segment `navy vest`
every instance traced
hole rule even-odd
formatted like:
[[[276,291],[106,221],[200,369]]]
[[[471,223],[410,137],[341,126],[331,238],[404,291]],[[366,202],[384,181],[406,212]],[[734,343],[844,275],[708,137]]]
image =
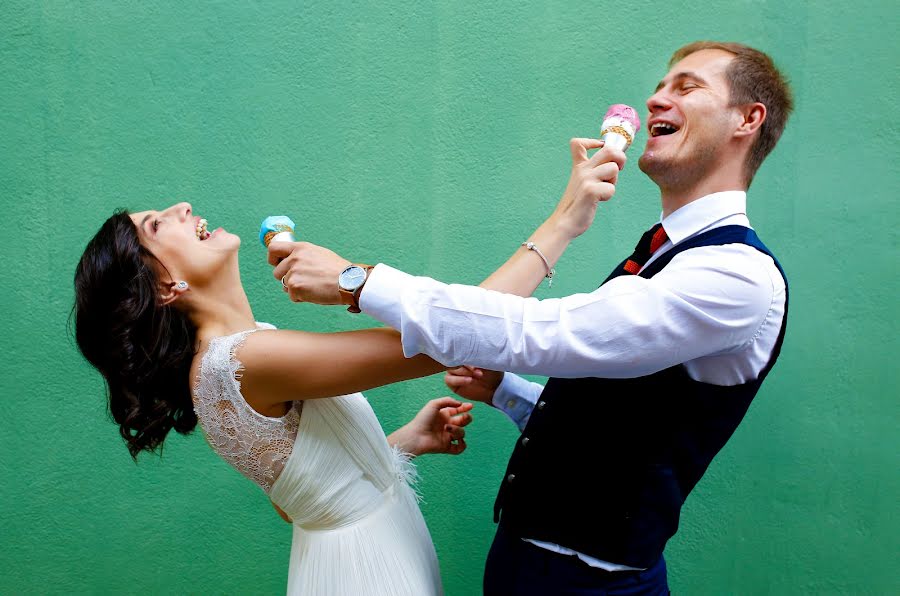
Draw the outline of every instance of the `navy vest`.
[[[555,543],[605,561],[643,568],[653,566],[678,528],[680,508],[715,456],[731,436],[778,357],[785,334],[788,304],[786,287],[784,321],[769,361],[757,379],[738,386],[718,386],[692,380],[681,364],[644,377],[624,379],[585,378],[575,379],[549,379],[513,452],[495,504],[495,522],[501,519],[505,529],[519,537]],[[696,247],[744,243],[774,258],[751,229],[741,226],[725,226],[706,232],[673,247],[639,273],[648,279],[664,268],[676,254]],[[621,264],[606,281],[623,272]],[[784,273],[776,259],[775,263],[784,278]]]

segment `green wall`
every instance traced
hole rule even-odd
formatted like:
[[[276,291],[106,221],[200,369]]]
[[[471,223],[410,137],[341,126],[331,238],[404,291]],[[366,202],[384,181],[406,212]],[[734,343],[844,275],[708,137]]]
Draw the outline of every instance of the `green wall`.
[[[3,243],[0,338],[3,417],[0,423],[0,593],[279,593],[285,588],[290,532],[259,490],[216,458],[199,435],[171,438],[163,458],[132,463],[106,414],[101,380],[79,357],[66,331],[74,266],[88,238],[114,207],[153,208],[188,199],[199,213],[243,236],[241,271],[258,319],[289,327],[332,331],[371,324],[342,311],[287,303],[254,236],[262,216],[284,212],[298,220],[300,236],[364,261],[379,261],[451,281],[477,283],[503,261],[553,207],[568,178],[568,137],[594,135],[608,103],[643,105],[677,46],[699,38],[739,40],[769,51],[793,80],[798,108],[781,143],[758,176],[749,196],[750,218],[791,275],[792,319],[782,358],[742,425],[686,505],[680,532],[667,549],[671,584],[676,594],[898,593],[898,537],[897,213],[898,12],[893,2],[760,1],[524,3],[510,0],[425,2],[88,2],[4,0],[0,5],[0,227]],[[423,508],[439,552],[448,595],[479,594],[484,557],[492,536],[491,507],[516,431],[500,414],[480,407],[468,450],[462,457],[421,459]],[[546,297],[591,289],[632,246],[635,238],[658,214],[658,193],[637,168],[635,150],[613,202],[602,207],[594,227],[570,248]],[[368,393],[386,429],[394,429],[425,400],[446,393],[438,376]]]

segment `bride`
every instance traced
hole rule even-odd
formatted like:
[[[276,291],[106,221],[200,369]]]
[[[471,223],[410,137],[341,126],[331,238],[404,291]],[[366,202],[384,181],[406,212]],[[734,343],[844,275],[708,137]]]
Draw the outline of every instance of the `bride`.
[[[81,353],[106,379],[110,410],[133,459],[142,451],[158,451],[170,430],[188,434],[199,423],[214,451],[265,491],[284,518],[294,524],[287,592],[294,594],[424,596],[442,593],[436,552],[408,480],[413,472],[409,457],[430,452],[457,454],[465,449],[464,435],[472,406],[448,397],[430,401],[411,422],[386,437],[368,402],[358,391],[438,372],[442,367],[426,357],[404,358],[398,334],[386,328],[327,334],[282,330],[256,322],[240,280],[238,264],[239,238],[220,228],[211,233],[185,202],[160,211],[118,212],[108,219],[87,246],[75,273],[75,335]]]

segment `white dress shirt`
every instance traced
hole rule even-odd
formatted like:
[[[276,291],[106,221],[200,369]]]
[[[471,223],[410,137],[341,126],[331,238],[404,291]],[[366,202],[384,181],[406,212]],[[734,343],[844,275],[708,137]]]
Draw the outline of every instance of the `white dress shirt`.
[[[649,280],[634,274],[617,277],[592,292],[551,299],[524,298],[470,286],[444,284],[426,277],[415,277],[384,265],[375,266],[360,296],[360,307],[366,313],[401,332],[404,353],[408,357],[423,353],[446,365],[467,364],[489,369],[567,378],[597,377],[626,378],[645,376],[682,363],[691,378],[706,383],[731,387],[755,379],[767,364],[779,333],[785,305],[785,282],[770,257],[743,243],[694,248],[676,255],[666,267]],[[744,191],[713,193],[688,204],[660,220],[669,238],[645,266],[679,243],[711,229],[727,225],[749,226]],[[506,412],[522,429],[542,387],[508,373],[494,397],[494,404]],[[579,556],[589,564],[611,570],[631,568],[598,560],[559,546],[540,543],[545,548]]]

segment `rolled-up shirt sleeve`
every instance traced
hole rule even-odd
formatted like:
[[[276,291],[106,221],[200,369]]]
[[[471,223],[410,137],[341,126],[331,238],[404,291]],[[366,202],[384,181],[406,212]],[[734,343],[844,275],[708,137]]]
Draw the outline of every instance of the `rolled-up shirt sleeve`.
[[[373,270],[360,297],[361,310],[401,332],[405,356],[423,353],[448,366],[467,364],[495,370],[568,378],[591,377],[627,378],[646,375],[703,356],[727,353],[744,348],[758,336],[774,297],[771,277],[757,260],[744,258],[755,249],[740,246],[734,255],[720,247],[703,247],[677,254],[666,268],[650,279],[633,275],[617,277],[591,293],[541,300],[500,293],[477,287],[442,283],[429,278],[412,276],[382,264]]]

